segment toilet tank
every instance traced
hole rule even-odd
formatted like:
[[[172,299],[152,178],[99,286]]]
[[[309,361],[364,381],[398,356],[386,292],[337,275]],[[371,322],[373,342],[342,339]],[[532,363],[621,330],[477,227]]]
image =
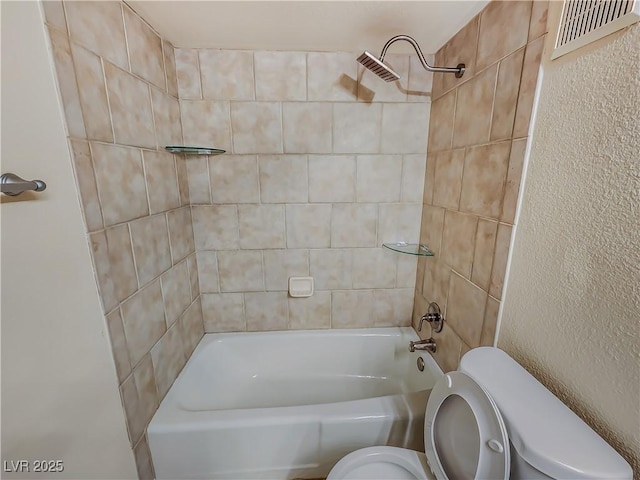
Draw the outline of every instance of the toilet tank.
[[[494,347],[480,347],[467,352],[461,360],[459,370],[469,376],[486,389],[496,403],[505,422],[512,447],[520,458],[513,458],[512,462],[523,467],[522,460],[539,472],[554,479],[592,479],[596,480],[613,479],[632,479],[632,468],[615,450],[565,405],[505,352]]]

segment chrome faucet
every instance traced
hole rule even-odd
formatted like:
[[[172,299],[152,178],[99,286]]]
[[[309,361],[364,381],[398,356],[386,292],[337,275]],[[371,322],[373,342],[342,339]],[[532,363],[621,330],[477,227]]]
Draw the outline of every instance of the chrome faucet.
[[[414,352],[417,350],[425,351],[424,350],[434,353],[436,352],[436,341],[432,338],[421,340],[415,342],[410,340],[409,352]]]

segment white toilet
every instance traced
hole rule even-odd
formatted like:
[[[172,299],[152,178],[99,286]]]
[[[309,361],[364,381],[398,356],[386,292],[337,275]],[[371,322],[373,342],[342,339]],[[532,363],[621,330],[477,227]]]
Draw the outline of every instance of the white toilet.
[[[449,373],[439,380],[431,393],[426,407],[424,437],[426,454],[401,448],[384,446],[365,448],[351,453],[340,460],[329,473],[327,480],[348,479],[426,479],[449,480],[482,479],[492,480],[521,479],[632,479],[632,468],[619,454],[567,407],[506,353],[496,348],[482,347],[471,350],[461,359],[459,371]]]

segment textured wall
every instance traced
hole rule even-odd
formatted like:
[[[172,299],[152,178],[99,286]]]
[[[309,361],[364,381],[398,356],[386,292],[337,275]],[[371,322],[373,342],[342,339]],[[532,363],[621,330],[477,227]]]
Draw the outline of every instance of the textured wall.
[[[516,234],[498,345],[513,355],[590,424],[634,465],[636,478],[640,476],[640,194],[640,25],[636,24],[625,31],[608,38],[598,44],[553,61],[546,60],[518,230]]]
[[[417,262],[415,258],[381,248],[384,241],[418,242],[432,76],[419,65],[416,56],[392,55],[388,58],[403,80],[388,85],[357,64],[357,53],[325,52],[286,52],[202,49],[176,49],[176,64],[185,143],[222,148],[228,152],[220,156],[188,158],[187,166],[205,331],[211,332],[410,325]],[[287,293],[289,276],[314,276],[316,292],[311,298],[290,298]]]
[[[516,221],[515,213],[541,56],[547,29],[547,1],[493,1],[436,53],[437,65],[467,64],[467,73],[460,79],[444,74],[434,74],[433,103],[431,113],[421,238],[435,253],[435,257],[419,259],[414,308],[414,325],[426,311],[429,301],[438,303],[446,319],[443,331],[433,335],[439,345],[435,357],[445,372],[457,368],[460,357],[471,348],[493,344],[513,226]],[[427,338],[433,333],[427,327],[420,334]]]

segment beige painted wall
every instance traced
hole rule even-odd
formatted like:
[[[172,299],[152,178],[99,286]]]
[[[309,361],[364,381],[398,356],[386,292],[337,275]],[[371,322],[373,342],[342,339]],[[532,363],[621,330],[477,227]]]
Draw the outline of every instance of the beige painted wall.
[[[624,32],[611,36],[598,44],[550,62],[548,47],[544,59],[544,70],[518,229],[516,233],[499,337],[498,346],[510,353],[592,426],[633,465],[636,477],[640,477],[640,277],[640,164],[638,156],[640,145],[640,25],[636,24]]]
[[[49,187],[42,193],[26,193],[14,200],[2,196],[2,208],[2,460],[60,460],[64,462],[64,473],[45,477],[70,478],[136,478],[136,470],[126,431],[124,415],[118,393],[117,380],[92,269],[56,90],[39,2],[2,2],[2,171],[45,180]],[[3,474],[3,478],[41,478],[32,472],[28,474]]]

